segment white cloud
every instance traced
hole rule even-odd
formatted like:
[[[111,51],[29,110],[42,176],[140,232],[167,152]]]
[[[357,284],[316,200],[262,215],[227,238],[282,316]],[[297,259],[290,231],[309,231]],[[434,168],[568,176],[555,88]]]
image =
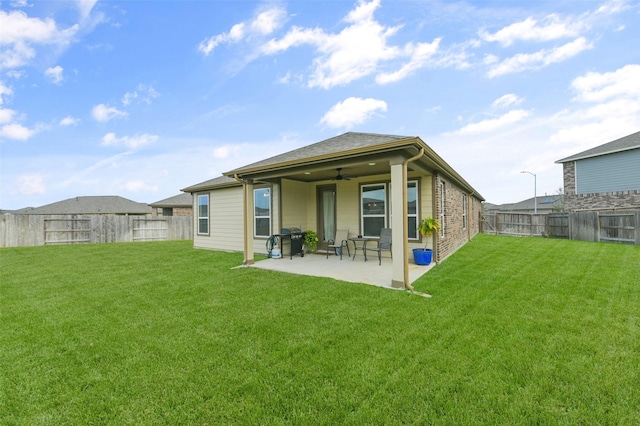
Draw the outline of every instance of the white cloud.
[[[282,26],[286,18],[286,11],[282,8],[278,6],[274,6],[266,10],[259,12],[250,22],[244,22],[233,25],[229,31],[224,33],[218,34],[202,41],[198,46],[198,50],[202,52],[205,56],[209,55],[215,48],[221,44],[229,43],[230,44],[239,42],[254,35],[260,35],[262,36],[270,34]]]
[[[10,3],[11,6],[15,8],[25,7],[29,6],[27,0],[12,0]]]
[[[504,108],[509,107],[514,105],[518,105],[522,103],[524,99],[519,97],[514,94],[507,94],[495,100],[491,105],[495,108]]]
[[[363,99],[361,98],[351,97],[334,105],[322,118],[319,122],[333,128],[346,128],[348,129],[365,122],[379,111],[383,112],[387,110],[387,105],[384,101],[371,98]]]
[[[77,24],[65,29],[59,30],[54,20],[50,18],[42,19],[28,17],[26,13],[17,10],[9,12],[0,10],[0,46],[0,69],[16,68],[26,64],[37,55],[32,45],[50,45],[65,46],[71,41],[80,28]]]
[[[114,118],[127,116],[126,112],[118,110],[117,108],[108,106],[104,104],[99,104],[94,107],[92,111],[92,115],[95,120],[101,122],[106,122]]]
[[[378,74],[375,81],[380,84],[384,84],[401,80],[412,74],[429,63],[429,62],[438,51],[441,38],[437,38],[431,43],[419,43],[415,45],[413,43],[409,43],[404,50],[410,57],[410,61],[395,72]]]
[[[104,136],[101,145],[106,146],[124,146],[130,149],[136,149],[142,146],[153,143],[159,139],[157,135],[146,134],[131,136],[124,136],[120,138],[116,137],[115,133],[109,133]]]
[[[154,99],[160,96],[160,95],[152,86],[148,86],[140,83],[134,91],[125,93],[121,101],[123,105],[127,106],[131,104],[134,99],[139,99],[139,101],[149,105],[152,101]]]
[[[12,122],[15,114],[15,111],[10,109],[0,109],[0,124],[3,124]]]
[[[45,76],[49,78],[52,82],[56,84],[60,84],[63,80],[63,68],[60,66],[56,66],[54,67],[49,68],[44,72]]]
[[[17,123],[11,123],[6,125],[5,125],[0,128],[0,137],[4,137],[9,139],[18,140],[26,140],[33,136],[37,132],[34,130],[32,130]]]
[[[483,29],[478,33],[482,39],[486,41],[499,43],[503,46],[509,46],[518,41],[548,41],[561,38],[574,37],[578,36],[585,29],[585,25],[579,21],[563,20],[556,14],[552,14],[544,18],[543,22],[539,23],[533,18],[529,17],[523,21],[512,24],[492,34]]]
[[[44,175],[40,174],[25,174],[18,176],[15,193],[22,195],[27,195],[44,194],[46,189],[45,183],[45,179]]]
[[[60,121],[59,125],[62,126],[69,126],[77,124],[80,122],[80,119],[72,117],[73,116],[67,116]]]
[[[474,123],[469,124],[454,132],[454,134],[465,135],[478,134],[492,132],[518,122],[528,117],[531,114],[525,110],[512,110],[497,118],[489,119]]]
[[[640,65],[636,64],[629,64],[613,72],[604,73],[590,72],[573,80],[571,85],[573,90],[577,93],[575,100],[593,102],[602,101],[619,96],[640,98]]]
[[[140,180],[134,180],[132,181],[128,181],[121,184],[120,187],[125,191],[131,193],[138,193],[142,192],[146,194],[150,192],[154,193],[158,191],[159,187],[156,185],[149,184],[144,181]]]
[[[93,8],[98,1],[99,0],[76,0],[77,6],[81,14],[81,18],[83,19],[87,18],[90,14]]]
[[[1,80],[0,82],[0,105],[2,105],[4,101],[3,97],[7,96],[11,96],[13,94],[13,90],[9,87],[5,85]]]
[[[491,78],[507,74],[533,69],[538,69],[548,65],[566,60],[580,53],[593,47],[584,37],[580,37],[575,40],[558,47],[550,49],[544,49],[534,53],[528,54],[518,54],[509,58],[490,68],[487,75]]]

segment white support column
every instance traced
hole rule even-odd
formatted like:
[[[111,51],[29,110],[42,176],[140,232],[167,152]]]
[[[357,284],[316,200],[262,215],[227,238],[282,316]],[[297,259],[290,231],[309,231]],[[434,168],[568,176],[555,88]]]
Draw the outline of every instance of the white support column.
[[[391,286],[395,288],[402,288],[411,283],[405,283],[405,244],[407,244],[406,214],[405,210],[406,202],[406,194],[405,196],[407,181],[402,158],[398,158],[390,161],[391,171],[391,201],[392,221],[391,225],[392,231],[392,279]]]
[[[255,264],[254,255],[254,187],[252,179],[244,182],[243,186],[244,190],[244,264],[247,265]]]

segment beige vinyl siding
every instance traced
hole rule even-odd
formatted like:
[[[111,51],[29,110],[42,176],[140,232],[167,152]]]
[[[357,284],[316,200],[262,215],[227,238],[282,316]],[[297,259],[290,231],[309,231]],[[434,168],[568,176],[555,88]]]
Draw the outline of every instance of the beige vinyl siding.
[[[194,235],[194,247],[227,251],[243,251],[243,231],[244,227],[243,214],[243,191],[242,187],[234,187],[209,191],[210,209],[210,232],[208,236],[200,235]]]
[[[302,226],[303,230],[308,228],[308,215],[307,213],[309,200],[307,198],[308,193],[315,191],[315,186],[307,183],[283,179],[281,183],[282,185],[282,221],[283,227],[297,227]]]

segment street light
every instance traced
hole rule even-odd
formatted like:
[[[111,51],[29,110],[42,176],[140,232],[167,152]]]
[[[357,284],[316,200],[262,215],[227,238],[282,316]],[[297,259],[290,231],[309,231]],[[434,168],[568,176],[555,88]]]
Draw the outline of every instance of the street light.
[[[526,173],[531,174],[534,178],[534,214],[537,214],[537,181],[536,174],[533,173],[528,171],[521,171],[521,173]]]

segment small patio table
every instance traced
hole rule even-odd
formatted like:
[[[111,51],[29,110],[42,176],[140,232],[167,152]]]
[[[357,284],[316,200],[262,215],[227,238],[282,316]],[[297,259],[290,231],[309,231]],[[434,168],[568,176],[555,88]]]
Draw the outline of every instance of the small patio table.
[[[358,242],[362,242],[362,250],[364,255],[365,261],[367,261],[366,246],[368,241],[372,240],[371,238],[363,237],[352,237],[348,239],[354,243],[354,254],[352,260],[356,260],[355,259],[357,252],[357,244]]]

